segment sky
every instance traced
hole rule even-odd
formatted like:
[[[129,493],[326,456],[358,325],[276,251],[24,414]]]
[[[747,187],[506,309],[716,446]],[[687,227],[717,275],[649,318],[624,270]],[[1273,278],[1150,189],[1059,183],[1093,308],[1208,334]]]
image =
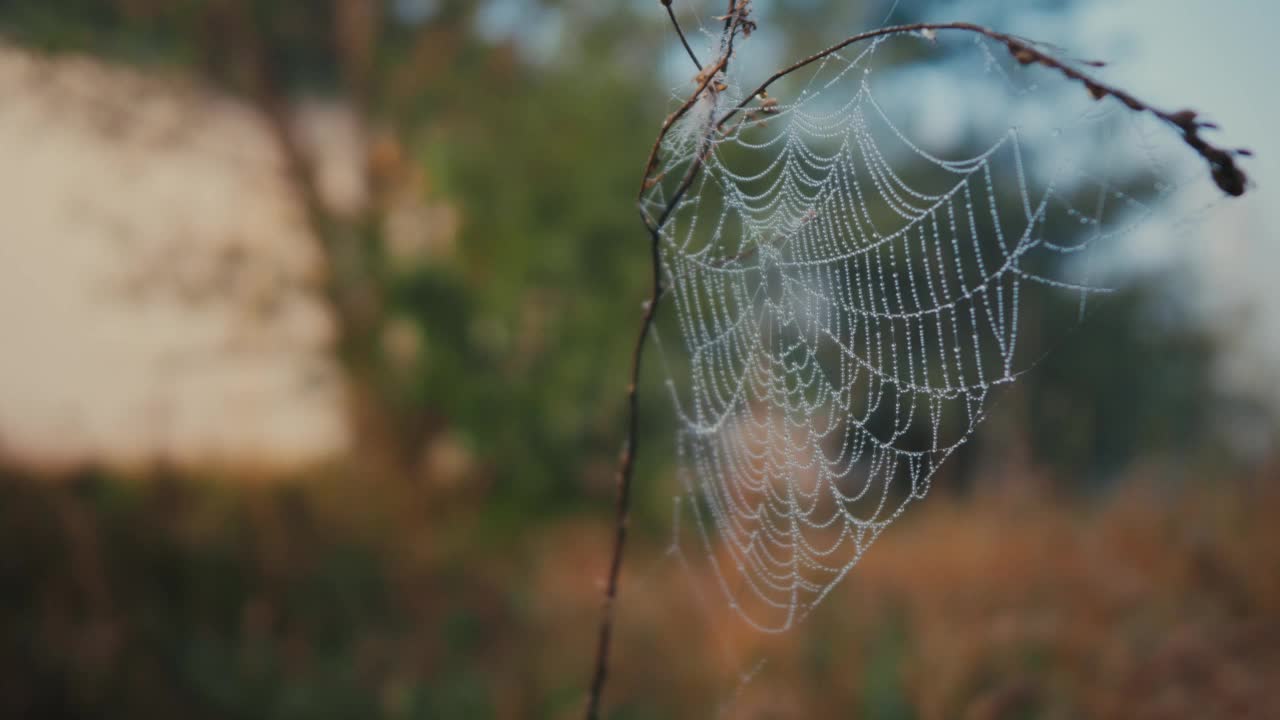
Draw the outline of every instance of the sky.
[[[971,20],[1063,46],[1070,56],[1108,61],[1101,77],[1166,110],[1193,108],[1223,129],[1206,137],[1225,147],[1247,147],[1257,155],[1241,162],[1254,184],[1243,199],[1224,199],[1208,181],[1202,184],[1203,195],[1184,199],[1191,209],[1175,210],[1171,215],[1200,215],[1196,231],[1175,237],[1155,231],[1138,244],[1132,261],[1146,268],[1158,268],[1175,284],[1172,290],[1198,312],[1203,323],[1225,343],[1220,377],[1229,390],[1263,401],[1280,415],[1280,283],[1275,274],[1280,265],[1280,100],[1280,62],[1275,56],[1276,33],[1280,31],[1280,0],[1079,0],[1066,14],[1040,11],[1024,0],[962,0],[933,7],[926,18],[933,21]],[[905,11],[913,0],[898,0]],[[868,21],[879,24],[882,13]]]
[[[1275,274],[1280,265],[1280,94],[1274,45],[1280,24],[1280,3],[1275,0],[1091,0],[1080,5],[1073,23],[1081,39],[1071,49],[1113,60],[1107,76],[1125,86],[1141,89],[1142,97],[1167,108],[1193,107],[1223,128],[1215,137],[1225,144],[1250,148],[1257,156],[1242,163],[1255,184],[1243,198],[1219,203],[1199,231],[1175,251],[1197,279],[1198,302],[1215,328],[1231,335],[1223,369],[1226,382],[1280,408],[1280,285]]]

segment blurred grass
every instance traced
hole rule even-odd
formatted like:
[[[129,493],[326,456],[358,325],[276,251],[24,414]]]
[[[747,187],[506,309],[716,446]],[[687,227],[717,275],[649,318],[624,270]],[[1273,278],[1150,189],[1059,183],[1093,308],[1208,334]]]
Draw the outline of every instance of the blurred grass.
[[[595,522],[564,522],[511,542],[474,545],[468,521],[405,512],[395,490],[366,492],[363,504],[349,503],[339,485],[232,491],[177,478],[144,484],[88,473],[63,484],[12,476],[0,483],[0,585],[5,586],[0,670],[6,679],[1,708],[7,717],[190,718],[481,718],[572,717],[579,706],[595,624],[606,528]],[[705,717],[721,706],[729,717],[844,717],[853,709],[866,718],[1275,717],[1280,707],[1280,542],[1280,493],[1264,477],[1172,493],[1137,480],[1126,490],[1089,503],[1041,495],[933,496],[879,542],[836,595],[794,634],[762,638],[733,621],[690,548],[690,572],[656,543],[637,544],[625,586],[616,676],[609,702],[618,718]],[[765,665],[746,683],[740,681],[762,659]]]

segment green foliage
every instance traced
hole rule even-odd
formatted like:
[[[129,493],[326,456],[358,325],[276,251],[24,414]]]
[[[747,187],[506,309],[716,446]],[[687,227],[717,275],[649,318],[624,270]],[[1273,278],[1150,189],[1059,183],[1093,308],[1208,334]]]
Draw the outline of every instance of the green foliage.
[[[50,51],[72,51],[125,59],[135,63],[160,64],[191,61],[197,49],[190,34],[184,32],[207,4],[207,0],[182,0],[160,3],[129,3],[98,0],[16,0],[0,4],[0,31],[30,46]]]
[[[512,78],[486,78],[484,69],[462,66],[448,80],[454,104],[436,112],[432,172],[445,193],[461,201],[465,218],[458,257],[448,269],[419,271],[397,281],[395,310],[421,322],[432,347],[420,396],[470,432],[489,457],[513,459],[496,469],[521,501],[548,493],[562,501],[578,482],[575,471],[584,458],[614,453],[627,357],[633,335],[631,323],[647,283],[645,238],[633,207],[635,157],[642,156],[650,127],[645,110],[652,96],[607,74],[587,75],[566,70],[536,75],[520,69]],[[452,107],[466,108],[466,115],[449,112]]]
[[[905,628],[901,618],[894,618],[881,632],[875,643],[868,650],[868,666],[863,679],[865,686],[865,708],[861,716],[881,720],[912,720],[918,716],[910,702],[902,673],[906,650]]]
[[[1179,319],[1168,298],[1151,289],[1139,287],[1099,303],[1084,326],[1056,346],[1034,373],[1034,392],[1029,393],[1028,424],[1036,456],[1071,478],[1108,480],[1141,455],[1180,454],[1194,450],[1208,433],[1214,391],[1211,383],[1213,354],[1211,339],[1188,328],[1185,319]],[[1079,311],[1075,304],[1064,302],[1043,312],[1041,322],[1050,327]]]

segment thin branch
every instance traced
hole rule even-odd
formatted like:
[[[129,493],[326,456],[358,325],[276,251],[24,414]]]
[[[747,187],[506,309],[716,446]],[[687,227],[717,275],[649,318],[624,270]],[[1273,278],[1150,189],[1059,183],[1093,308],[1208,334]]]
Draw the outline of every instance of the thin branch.
[[[669,132],[674,126],[692,107],[701,95],[712,83],[716,75],[722,71],[727,65],[728,56],[722,56],[716,64],[707,71],[699,75],[701,79],[698,86],[679,108],[664,120],[661,130],[650,151],[639,191],[638,198],[642,198],[645,192],[652,187],[650,181],[658,162],[660,146]],[[657,230],[646,216],[645,220],[650,229]]]
[[[1189,110],[1167,112],[1140,100],[1128,92],[1102,82],[1038,48],[1027,40],[971,23],[955,22],[937,24],[923,23],[882,28],[856,35],[781,70],[771,76],[719,121],[718,126],[722,128],[727,121],[757,97],[761,96],[776,81],[813,63],[826,58],[852,44],[880,37],[926,31],[956,30],[979,34],[1004,44],[1013,58],[1023,65],[1038,64],[1082,84],[1094,99],[1100,100],[1109,96],[1114,97],[1133,111],[1149,113],[1182,133],[1184,142],[1208,162],[1214,182],[1227,194],[1240,197],[1248,187],[1247,175],[1235,164],[1235,157],[1251,155],[1248,150],[1219,148],[1204,140],[1199,133],[1205,129],[1216,129],[1216,125],[1199,121],[1196,112]]]
[[[620,574],[629,520],[631,487],[638,444],[639,405],[638,390],[644,346],[652,329],[658,307],[664,292],[661,277],[661,228],[693,181],[698,171],[713,148],[715,128],[709,128],[706,140],[706,148],[683,178],[679,190],[656,221],[652,220],[642,208],[641,216],[650,234],[651,289],[649,298],[643,305],[642,318],[633,349],[630,379],[627,389],[628,414],[626,436],[616,476],[617,491],[613,550],[605,592],[594,667],[585,714],[586,720],[598,720],[604,687],[607,677]],[[680,108],[665,119],[661,132],[650,153],[639,193],[641,197],[651,187],[648,180],[657,164],[659,147],[671,129],[689,110],[718,74],[727,66],[733,46],[729,43],[713,67],[700,73],[699,85]],[[726,31],[731,39],[746,18],[745,13],[733,13],[734,0],[729,0],[731,13],[726,22]]]
[[[664,291],[661,280],[660,235],[656,227],[650,231],[651,289],[650,298],[644,303],[640,327],[632,353],[631,375],[627,390],[628,417],[626,438],[617,470],[617,491],[615,515],[615,536],[597,644],[596,658],[586,711],[587,720],[597,720],[604,686],[607,678],[608,662],[623,553],[629,521],[630,501],[630,490],[638,444],[639,403],[638,388],[644,346],[653,324],[657,308]]]
[[[688,55],[698,70],[700,71],[703,66],[692,49],[679,23],[672,6],[672,0],[661,0],[666,10],[674,28],[682,44]]]
[[[1243,195],[1248,186],[1247,174],[1235,163],[1235,157],[1252,155],[1249,150],[1220,148],[1206,141],[1199,132],[1205,129],[1216,129],[1216,125],[1199,121],[1197,112],[1190,110],[1167,112],[1140,100],[1128,92],[1102,82],[1041,50],[1027,40],[971,23],[954,22],[950,23],[921,23],[881,28],[856,35],[774,73],[716,122],[715,129],[722,130],[729,120],[757,98],[764,98],[767,90],[773,83],[801,69],[826,58],[853,44],[883,37],[921,32],[955,30],[979,34],[1004,44],[1014,59],[1023,65],[1038,64],[1058,72],[1068,79],[1083,84],[1093,98],[1100,100],[1111,95],[1133,111],[1149,113],[1180,132],[1184,142],[1209,163],[1212,178],[1222,191],[1233,196]],[[641,187],[641,196],[651,186],[650,178],[657,163],[659,149],[675,122],[688,111],[705,90],[714,75],[727,67],[732,51],[732,39],[737,34],[739,22],[749,22],[730,0],[731,13],[725,22],[733,23],[727,31],[730,42],[725,54],[676,113],[668,117],[654,143]],[[659,229],[691,186],[705,163],[705,154],[696,157],[656,224]],[[646,214],[646,225],[653,226]]]

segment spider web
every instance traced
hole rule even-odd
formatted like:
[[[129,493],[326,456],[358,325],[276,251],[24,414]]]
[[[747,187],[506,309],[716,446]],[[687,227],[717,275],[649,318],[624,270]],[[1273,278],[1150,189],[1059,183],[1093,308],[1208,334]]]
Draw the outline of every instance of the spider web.
[[[732,609],[759,631],[787,631],[834,589],[887,527],[928,491],[944,462],[972,437],[1000,389],[1013,383],[1086,314],[1090,298],[1110,291],[1090,254],[1133,233],[1174,185],[1149,132],[1110,102],[1071,104],[1047,89],[1049,76],[999,60],[1001,49],[979,38],[947,72],[974,86],[955,108],[916,102],[913,113],[977,113],[992,88],[1005,96],[991,106],[1001,128],[978,127],[990,139],[975,151],[949,158],[913,139],[892,110],[912,107],[912,96],[900,90],[913,76],[896,70],[900,56],[938,51],[932,38],[898,37],[839,52],[777,87],[769,112],[740,113],[718,130],[715,125],[743,96],[732,76],[702,95],[660,148],[659,180],[641,201],[651,218],[671,209],[658,233],[667,312],[673,314],[682,353],[664,352],[677,419],[680,475],[708,560]],[[1040,327],[1040,307],[1072,306],[1057,328]],[[686,193],[679,186],[699,155],[705,160]],[[1119,179],[1110,166],[1128,162]],[[1129,132],[1119,146],[1116,127]]]

